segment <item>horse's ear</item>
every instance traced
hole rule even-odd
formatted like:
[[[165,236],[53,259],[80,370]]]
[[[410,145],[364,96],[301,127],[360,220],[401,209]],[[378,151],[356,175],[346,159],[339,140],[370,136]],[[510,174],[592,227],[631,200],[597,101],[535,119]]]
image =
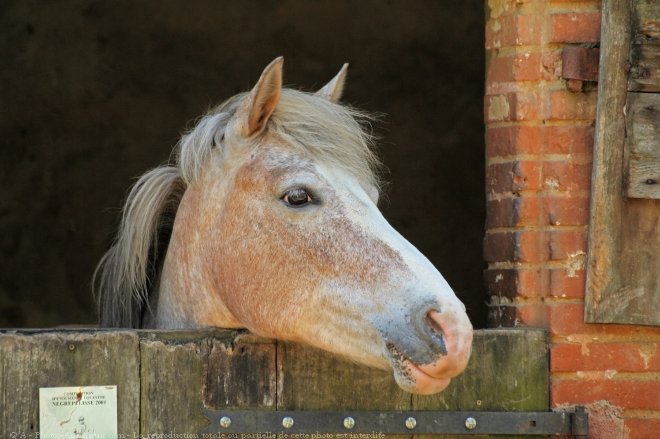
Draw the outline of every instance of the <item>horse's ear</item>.
[[[239,110],[241,121],[241,132],[245,137],[249,137],[261,133],[265,128],[269,119],[280,100],[282,85],[283,57],[278,57],[267,66],[262,73],[260,78]]]
[[[345,83],[347,72],[348,67],[348,63],[345,63],[340,70],[339,73],[322,88],[315,93],[318,96],[326,98],[332,102],[337,103],[340,99],[342,95]]]

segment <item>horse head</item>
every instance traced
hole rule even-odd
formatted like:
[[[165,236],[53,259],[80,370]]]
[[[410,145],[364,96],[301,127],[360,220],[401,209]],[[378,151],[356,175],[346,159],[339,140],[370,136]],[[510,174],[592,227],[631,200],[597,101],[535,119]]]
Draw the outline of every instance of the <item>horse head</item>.
[[[315,94],[282,88],[282,57],[268,65],[250,93],[238,95],[208,114],[179,144],[177,171],[172,171],[170,186],[182,187],[160,276],[152,287],[153,327],[168,328],[211,326],[245,328],[263,336],[305,343],[371,366],[391,369],[400,388],[422,394],[437,393],[465,368],[471,351],[472,327],[463,306],[438,270],[387,222],[377,207],[379,190],[378,161],[371,148],[372,137],[364,127],[364,114],[338,103],[344,85],[346,64],[335,78]]]

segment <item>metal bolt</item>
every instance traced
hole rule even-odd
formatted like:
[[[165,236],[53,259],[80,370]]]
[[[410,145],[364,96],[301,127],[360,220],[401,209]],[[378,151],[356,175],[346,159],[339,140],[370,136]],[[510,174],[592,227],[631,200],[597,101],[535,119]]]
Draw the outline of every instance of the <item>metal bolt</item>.
[[[75,345],[73,344],[69,344],[68,347],[69,350],[71,351],[75,350]]]
[[[347,429],[351,429],[354,427],[355,423],[355,422],[354,418],[350,417],[351,416],[344,418],[343,422],[343,426]]]
[[[282,426],[287,429],[288,429],[294,426],[294,422],[293,418],[287,416],[282,419]]]
[[[222,428],[229,428],[232,422],[230,418],[226,416],[224,416],[220,419],[219,424]]]
[[[467,417],[465,421],[465,426],[468,430],[472,430],[476,428],[477,424],[477,422],[475,418],[473,417]]]
[[[416,426],[416,419],[413,417],[408,417],[405,421],[405,427],[411,430],[415,428]]]

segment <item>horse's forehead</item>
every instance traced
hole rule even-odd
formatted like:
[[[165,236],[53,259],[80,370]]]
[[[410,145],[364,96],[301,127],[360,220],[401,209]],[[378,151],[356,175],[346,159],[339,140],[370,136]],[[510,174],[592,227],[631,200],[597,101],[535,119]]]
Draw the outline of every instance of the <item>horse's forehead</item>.
[[[291,176],[299,175],[303,173],[310,175],[318,175],[319,171],[314,160],[282,147],[269,145],[268,147],[255,149],[247,155],[238,167],[236,182],[237,185],[246,189],[250,186],[256,185],[273,183]]]
[[[257,166],[261,166],[267,171],[278,173],[282,173],[300,171],[305,171],[312,172],[316,171],[315,163],[311,158],[298,154],[287,148],[275,147],[277,148],[267,148],[262,154],[255,156],[254,160]]]

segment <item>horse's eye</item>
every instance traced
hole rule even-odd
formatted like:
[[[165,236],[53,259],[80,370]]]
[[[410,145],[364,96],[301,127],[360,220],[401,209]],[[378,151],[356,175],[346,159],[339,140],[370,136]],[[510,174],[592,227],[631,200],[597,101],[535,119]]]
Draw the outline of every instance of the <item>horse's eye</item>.
[[[282,200],[290,206],[295,207],[300,207],[312,202],[312,199],[308,192],[303,189],[298,188],[298,189],[289,190],[283,195]]]

